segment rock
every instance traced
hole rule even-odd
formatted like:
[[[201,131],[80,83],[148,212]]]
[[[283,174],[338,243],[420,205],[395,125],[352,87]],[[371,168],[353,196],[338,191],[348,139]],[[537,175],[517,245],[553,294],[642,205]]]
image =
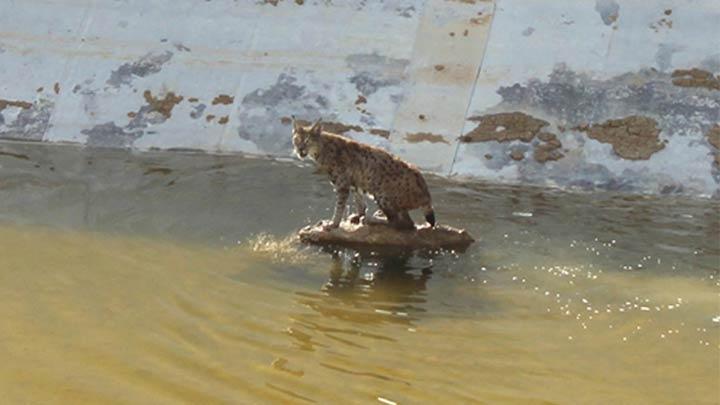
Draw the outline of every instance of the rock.
[[[344,220],[337,229],[324,230],[321,224],[307,226],[298,231],[298,235],[301,242],[322,245],[365,246],[415,248],[465,248],[475,241],[465,230],[443,225],[438,225],[432,228],[426,226],[418,227],[414,230],[398,230],[386,224],[353,224]]]

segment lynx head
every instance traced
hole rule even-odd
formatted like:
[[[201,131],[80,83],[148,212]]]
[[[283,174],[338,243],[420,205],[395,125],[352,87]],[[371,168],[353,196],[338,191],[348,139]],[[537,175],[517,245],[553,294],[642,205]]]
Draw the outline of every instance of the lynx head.
[[[292,124],[293,128],[292,133],[292,139],[295,153],[302,159],[306,157],[316,147],[316,143],[322,131],[321,123],[321,119],[318,119],[311,127],[304,127],[297,122],[294,116],[292,116]]]

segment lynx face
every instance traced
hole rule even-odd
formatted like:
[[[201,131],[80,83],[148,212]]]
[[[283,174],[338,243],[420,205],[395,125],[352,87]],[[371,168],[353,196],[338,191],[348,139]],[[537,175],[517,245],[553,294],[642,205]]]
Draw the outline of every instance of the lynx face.
[[[313,143],[320,134],[321,130],[319,119],[312,127],[303,127],[293,120],[293,125],[292,138],[295,154],[302,159],[303,159],[310,153],[313,148]]]
[[[293,129],[292,138],[295,153],[298,157],[302,159],[306,157],[308,152],[308,133],[306,133],[302,127],[297,129]]]

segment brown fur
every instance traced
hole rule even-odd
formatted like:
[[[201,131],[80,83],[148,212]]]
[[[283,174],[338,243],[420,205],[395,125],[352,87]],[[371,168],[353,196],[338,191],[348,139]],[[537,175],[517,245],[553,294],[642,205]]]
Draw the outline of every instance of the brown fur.
[[[365,216],[364,194],[370,194],[390,223],[400,228],[414,228],[414,224],[407,213],[411,210],[422,208],[428,221],[434,226],[434,215],[432,211],[431,197],[424,178],[417,168],[379,148],[363,144],[338,135],[323,131],[319,121],[311,127],[303,127],[293,123],[293,143],[297,154],[302,158],[309,155],[315,162],[319,171],[327,174],[335,188],[338,198],[338,202],[333,220],[329,227],[336,227],[342,218],[349,191],[354,190],[358,212],[355,221]]]

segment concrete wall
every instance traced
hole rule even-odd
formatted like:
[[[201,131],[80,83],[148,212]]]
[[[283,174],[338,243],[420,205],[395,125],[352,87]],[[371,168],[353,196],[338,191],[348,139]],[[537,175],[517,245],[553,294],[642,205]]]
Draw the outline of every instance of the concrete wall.
[[[309,121],[321,116],[335,132],[385,147],[430,171],[491,181],[649,193],[720,194],[720,0],[335,0],[0,0],[0,138],[144,149],[192,149],[286,156],[291,152],[289,117],[292,113]]]

